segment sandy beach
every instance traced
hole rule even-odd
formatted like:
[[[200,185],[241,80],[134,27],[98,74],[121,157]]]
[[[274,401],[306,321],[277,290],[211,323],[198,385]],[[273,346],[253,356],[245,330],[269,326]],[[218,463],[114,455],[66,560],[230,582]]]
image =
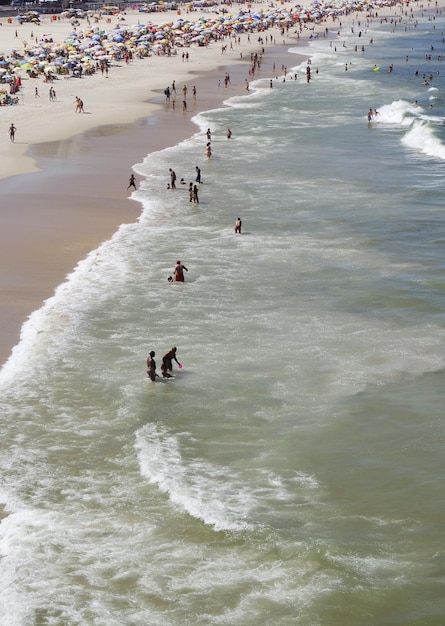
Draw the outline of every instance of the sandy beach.
[[[302,60],[288,52],[289,47],[298,43],[295,27],[284,34],[276,26],[269,30],[270,44],[259,43],[257,32],[250,36],[245,33],[203,46],[194,45],[187,48],[189,59],[185,61],[181,52],[173,56],[151,56],[129,62],[115,61],[106,76],[100,72],[80,78],[61,76],[52,83],[44,82],[44,76],[31,78],[21,69],[22,87],[17,105],[0,107],[0,126],[3,139],[0,143],[0,192],[2,196],[0,219],[2,242],[0,249],[0,362],[4,362],[19,339],[20,327],[32,311],[53,294],[55,288],[86,254],[114,233],[119,225],[137,219],[140,206],[131,200],[126,189],[132,165],[141,161],[146,154],[177,143],[197,130],[191,119],[195,113],[214,108],[230,96],[245,93],[245,81],[249,80],[250,54],[266,49],[260,77],[279,75],[282,66],[291,67]],[[49,35],[53,41],[64,41],[73,28],[68,19],[54,20],[47,14],[40,25],[9,23],[4,19],[1,27],[2,45],[8,51],[32,39]],[[123,17],[125,24],[175,22],[179,12],[143,14],[128,12]],[[163,90],[175,80],[178,86],[188,85],[188,109],[185,114],[181,108],[182,95],[179,88],[176,108],[166,101]],[[112,27],[115,17],[102,16],[98,26],[104,29]],[[182,17],[189,19],[209,19],[209,12],[193,12]],[[75,112],[76,96],[84,101],[84,114]],[[15,142],[9,142],[8,129],[12,122],[16,128]],[[231,82],[225,89],[222,81],[226,72],[230,72]],[[50,100],[48,93],[51,86],[56,90],[56,100]],[[266,4],[253,4],[252,11],[266,9]],[[190,97],[193,84],[196,88],[196,99]],[[311,31],[304,30],[301,39],[305,40]],[[76,27],[79,33],[86,25],[82,23]],[[388,13],[395,12],[395,8],[385,8]],[[351,20],[350,16],[342,19],[344,24]],[[330,19],[327,27],[336,27]]]

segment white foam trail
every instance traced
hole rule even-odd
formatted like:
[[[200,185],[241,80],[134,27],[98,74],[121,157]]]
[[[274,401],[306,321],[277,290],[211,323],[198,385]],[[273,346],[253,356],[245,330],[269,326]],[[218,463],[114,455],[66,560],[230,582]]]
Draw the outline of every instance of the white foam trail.
[[[186,511],[192,516],[215,528],[215,530],[246,530],[252,526],[246,522],[252,503],[251,498],[245,485],[238,486],[226,468],[218,468],[202,461],[195,460],[186,464],[181,456],[179,436],[170,434],[154,424],[149,424],[137,433],[136,448],[142,473],[151,483],[157,484],[160,490],[168,495],[172,503]]]

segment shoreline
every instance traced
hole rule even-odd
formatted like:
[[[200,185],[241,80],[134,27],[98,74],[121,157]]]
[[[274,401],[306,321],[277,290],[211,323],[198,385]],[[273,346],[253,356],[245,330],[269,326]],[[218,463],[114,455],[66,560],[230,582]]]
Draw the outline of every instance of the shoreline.
[[[174,110],[166,106],[163,94],[159,92],[146,103],[151,113],[128,123],[100,124],[66,139],[29,145],[25,155],[35,163],[35,171],[0,179],[0,190],[4,206],[14,206],[14,213],[0,212],[0,223],[4,241],[0,249],[0,364],[4,363],[19,340],[21,327],[32,312],[40,307],[85,256],[114,234],[121,224],[137,220],[141,207],[127,195],[126,187],[133,166],[148,154],[174,145],[198,132],[198,127],[191,119],[195,114],[222,106],[223,101],[233,96],[245,94],[245,81],[250,65],[247,60],[235,62],[228,58],[228,63],[193,76],[193,82],[197,88],[197,101],[190,102],[186,117],[178,107]],[[266,46],[260,77],[272,75],[272,63],[297,65],[304,58],[289,52],[290,43]],[[227,89],[217,84],[227,70],[231,76],[231,84]],[[252,52],[259,47],[252,42]]]
[[[205,47],[190,46],[190,61],[184,62],[180,55],[141,58],[127,65],[123,61],[113,64],[108,81],[99,75],[56,81],[57,101],[50,104],[45,96],[34,97],[35,85],[42,86],[41,82],[25,78],[22,102],[12,107],[0,107],[0,124],[5,135],[10,122],[18,126],[16,142],[0,141],[0,191],[3,201],[0,211],[0,231],[2,238],[0,250],[0,367],[9,357],[13,348],[20,341],[20,329],[31,313],[43,304],[86,255],[112,236],[121,224],[139,219],[140,209],[128,195],[126,189],[133,166],[148,154],[174,145],[199,131],[191,119],[195,114],[222,106],[224,100],[232,96],[245,94],[245,80],[254,80],[249,75],[251,53],[266,50],[260,73],[253,78],[274,78],[282,75],[281,67],[296,67],[306,58],[288,49],[307,45],[313,29],[299,31],[295,23],[285,34],[275,25],[264,32],[270,36],[270,43],[259,40],[260,31],[238,37],[226,37]],[[323,20],[318,25],[317,34],[329,31],[329,38],[335,38],[348,31],[355,19],[372,20],[403,14],[404,6],[400,4],[377,7],[374,13],[353,11],[336,19]],[[157,24],[178,19],[175,11],[142,15],[125,13],[127,21],[152,20]],[[175,79],[178,90],[176,111],[166,105],[163,89]],[[181,84],[187,84],[190,96],[192,84],[197,87],[196,101],[188,99],[188,112],[184,115],[181,109]],[[54,25],[50,17],[35,29],[48,32],[49,26],[62,35],[72,28],[67,22]],[[74,113],[73,93],[85,99],[85,116]],[[201,10],[183,16],[192,20],[213,18],[216,13]],[[230,72],[232,83],[228,88],[218,87],[226,71]],[[252,11],[269,8],[262,2],[251,2]],[[9,37],[16,25],[2,25],[2,35],[9,29]],[[21,37],[29,31],[29,25],[19,27]],[[230,47],[223,55],[220,45],[229,43]]]

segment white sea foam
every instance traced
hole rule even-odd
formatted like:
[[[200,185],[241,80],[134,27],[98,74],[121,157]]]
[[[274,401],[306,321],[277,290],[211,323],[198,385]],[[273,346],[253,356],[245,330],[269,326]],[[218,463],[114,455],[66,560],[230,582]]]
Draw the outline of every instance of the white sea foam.
[[[173,504],[180,507],[194,517],[201,520],[219,530],[245,530],[251,527],[247,521],[252,504],[250,492],[229,468],[219,467],[194,459],[190,460],[186,463],[182,458],[179,437],[170,434],[164,429],[155,425],[150,425],[143,428],[137,435],[136,447],[143,476],[159,486],[160,490],[168,495]]]
[[[413,127],[402,139],[402,143],[408,147],[413,149],[422,154],[444,161],[445,159],[445,146],[439,138],[434,134],[434,130],[429,122],[421,121],[413,123]]]
[[[403,100],[393,101],[391,104],[379,107],[378,111],[379,115],[374,119],[380,123],[393,124],[403,127],[410,126],[414,124],[418,114],[421,109],[417,105],[409,103]]]

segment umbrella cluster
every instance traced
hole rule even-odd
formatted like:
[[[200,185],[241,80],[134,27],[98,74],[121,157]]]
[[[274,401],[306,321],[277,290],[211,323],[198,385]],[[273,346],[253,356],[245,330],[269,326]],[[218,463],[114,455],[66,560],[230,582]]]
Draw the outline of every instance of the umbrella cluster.
[[[284,6],[255,11],[243,8],[237,15],[228,14],[225,5],[214,15],[207,14],[195,19],[180,19],[155,25],[151,22],[129,26],[124,25],[124,16],[114,16],[115,24],[107,31],[96,25],[91,27],[88,13],[84,16],[89,23],[85,31],[73,26],[73,31],[61,42],[54,42],[50,34],[43,35],[38,43],[19,50],[13,49],[0,58],[0,82],[12,81],[18,69],[23,69],[32,77],[44,74],[49,78],[59,74],[89,75],[93,73],[102,65],[129,58],[141,58],[153,55],[175,54],[177,47],[206,46],[231,34],[263,32],[274,26],[286,28],[298,22],[319,22],[355,11],[367,11],[379,6],[392,4],[394,0],[328,0],[320,1],[316,0],[308,7],[298,5],[288,10]],[[84,19],[78,14],[76,19]]]

